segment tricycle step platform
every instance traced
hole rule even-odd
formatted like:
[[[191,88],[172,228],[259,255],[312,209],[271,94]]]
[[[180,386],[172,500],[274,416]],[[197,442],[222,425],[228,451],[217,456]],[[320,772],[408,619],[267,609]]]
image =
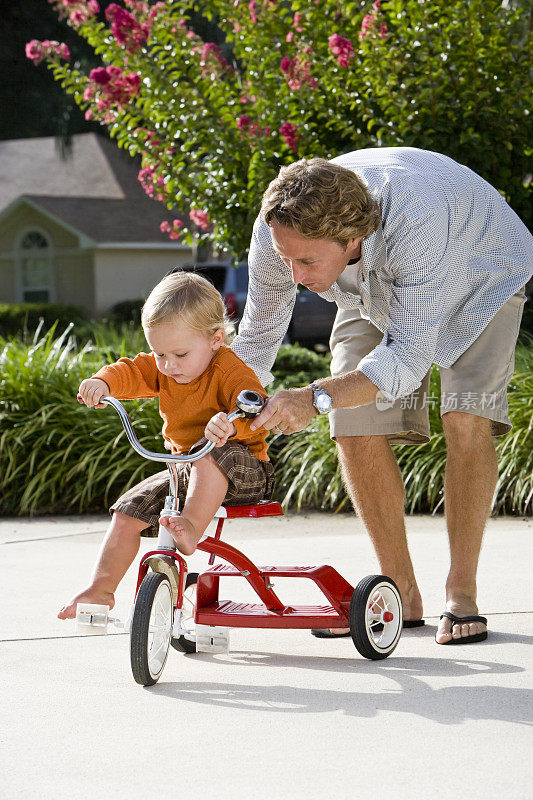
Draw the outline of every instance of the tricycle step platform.
[[[264,576],[275,575],[279,577],[308,577],[311,575],[319,574],[332,569],[332,568],[325,566],[261,566],[258,569],[260,574]],[[233,576],[242,577],[245,573],[232,566],[224,564],[219,564],[205,571],[226,577]]]
[[[349,627],[348,617],[341,617],[333,606],[287,606],[281,611],[270,610],[263,603],[244,603],[227,600],[218,601],[197,610],[197,624],[216,626],[234,627],[275,628],[300,628]]]

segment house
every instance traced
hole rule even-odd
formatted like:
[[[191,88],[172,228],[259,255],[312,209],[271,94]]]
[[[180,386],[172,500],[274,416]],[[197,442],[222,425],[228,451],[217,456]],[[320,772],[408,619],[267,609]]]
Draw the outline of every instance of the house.
[[[53,137],[0,141],[0,302],[52,302],[80,306],[93,315],[103,315],[117,302],[145,297],[156,282],[171,268],[195,260],[191,247],[172,241],[160,229],[161,222],[180,216],[147,196],[137,178],[140,164],[102,135],[92,133],[74,136],[65,156],[61,154]]]

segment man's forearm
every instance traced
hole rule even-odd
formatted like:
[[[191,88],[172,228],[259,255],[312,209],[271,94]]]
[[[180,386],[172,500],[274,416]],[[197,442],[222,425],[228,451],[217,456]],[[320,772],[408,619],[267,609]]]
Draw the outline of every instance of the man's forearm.
[[[379,388],[369,380],[365,374],[357,370],[341,375],[342,376],[321,379],[316,381],[317,385],[323,388],[331,395],[333,403],[333,408],[350,408],[374,403]]]

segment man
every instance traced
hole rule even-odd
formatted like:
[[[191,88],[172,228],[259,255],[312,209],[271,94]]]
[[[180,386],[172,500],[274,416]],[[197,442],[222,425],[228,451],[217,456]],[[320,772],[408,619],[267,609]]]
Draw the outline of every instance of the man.
[[[471,170],[440,154],[409,148],[380,148],[352,152],[329,162],[321,159],[303,160],[284,168],[267,189],[253,233],[249,261],[250,282],[245,314],[233,347],[265,384],[291,317],[297,284],[301,284],[339,306],[331,337],[332,375],[309,387],[277,392],[253,424],[288,434],[304,429],[317,413],[330,413],[331,433],[336,442],[346,485],[353,503],[373,541],[382,572],[395,580],[402,595],[406,624],[421,625],[423,609],[407,545],[404,521],[404,486],[390,443],[429,442],[427,403],[430,367],[436,362],[441,374],[441,414],[446,441],[445,508],[452,561],[446,583],[446,611],[440,620],[436,640],[438,644],[467,643],[487,638],[486,618],[477,616],[476,574],[483,533],[491,508],[499,469],[492,439],[510,431],[506,390],[514,369],[514,351],[533,260],[532,240],[527,229],[496,190]],[[314,631],[321,636],[346,635],[346,631]]]

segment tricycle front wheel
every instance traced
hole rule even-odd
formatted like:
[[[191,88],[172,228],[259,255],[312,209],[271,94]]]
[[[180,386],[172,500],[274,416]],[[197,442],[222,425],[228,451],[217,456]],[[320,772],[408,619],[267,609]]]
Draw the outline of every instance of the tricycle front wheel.
[[[383,659],[389,656],[395,649],[401,636],[403,620],[402,602],[399,590],[393,580],[385,576],[378,575],[364,577],[355,588],[350,605],[350,630],[354,644],[361,655],[368,659],[375,660]]]
[[[149,572],[145,577],[138,591],[132,620],[130,650],[132,672],[136,682],[146,686],[155,684],[161,675],[165,665],[169,649],[173,622],[173,608],[171,587],[168,578],[162,573]]]

